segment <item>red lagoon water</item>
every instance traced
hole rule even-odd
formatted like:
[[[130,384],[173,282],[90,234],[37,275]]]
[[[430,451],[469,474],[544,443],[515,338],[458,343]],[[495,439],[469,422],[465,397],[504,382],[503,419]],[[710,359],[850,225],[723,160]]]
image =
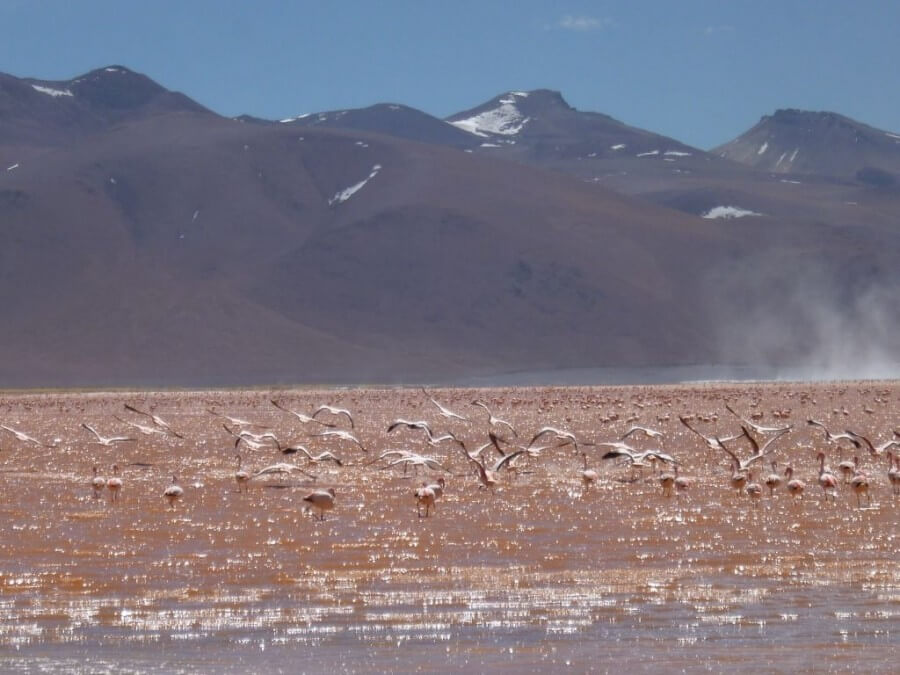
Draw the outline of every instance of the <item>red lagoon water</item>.
[[[56,447],[41,447],[0,429],[0,666],[5,670],[123,672],[370,671],[374,669],[410,671],[687,670],[897,672],[900,655],[900,497],[891,494],[885,457],[856,451],[871,476],[871,506],[843,485],[827,504],[817,484],[816,451],[826,450],[830,465],[851,457],[805,423],[811,417],[885,441],[898,425],[897,383],[452,390],[428,392],[471,421],[448,420],[419,390],[329,390],[175,393],[27,394],[0,396],[0,423]],[[428,447],[421,432],[385,429],[397,417],[429,420],[437,431],[454,430],[471,450],[487,440],[487,413],[469,403],[479,397],[527,439],[545,424],[565,428],[587,443],[615,440],[634,423],[660,429],[663,439],[631,438],[635,446],[658,447],[677,458],[693,485],[678,497],[664,497],[652,469],[633,482],[626,466],[600,459],[604,448],[584,447],[600,479],[588,489],[581,483],[582,456],[570,446],[523,457],[516,472],[503,472],[494,491],[483,490],[458,446]],[[782,488],[756,502],[730,487],[727,455],[710,450],[678,421],[678,414],[692,415],[697,428],[722,435],[740,432],[740,422],[723,408],[726,401],[741,414],[771,425],[794,423],[795,429],[777,442],[771,458],[807,482],[806,496],[795,502]],[[243,467],[251,471],[279,461],[293,461],[317,476],[260,476],[238,492],[234,439],[208,409],[257,423],[316,452],[330,450],[345,462],[309,465],[266,444],[257,450],[242,446]],[[426,478],[373,459],[390,447],[432,454],[448,469],[446,489],[432,518],[418,518],[412,491]],[[349,408],[366,453],[344,441],[311,435],[319,430],[270,405],[273,394],[287,407],[310,413],[323,402]],[[153,424],[124,408],[125,402],[160,415],[185,438],[145,436],[119,419]],[[118,502],[94,497],[90,484],[94,464],[107,475],[117,462],[124,485]],[[303,495],[320,486],[336,489],[336,507],[320,522],[304,511]],[[138,441],[102,446],[80,425],[85,421],[104,435],[135,435]],[[176,473],[185,495],[172,509],[161,495]],[[738,455],[750,456],[749,444],[734,442]],[[345,417],[318,416],[347,427]]]

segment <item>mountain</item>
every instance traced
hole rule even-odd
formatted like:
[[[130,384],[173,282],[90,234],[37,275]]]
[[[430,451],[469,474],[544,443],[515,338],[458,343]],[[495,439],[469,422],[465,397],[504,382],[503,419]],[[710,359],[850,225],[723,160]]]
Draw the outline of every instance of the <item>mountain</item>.
[[[856,300],[873,288],[897,287],[897,205],[891,194],[827,180],[785,180],[710,154],[664,155],[671,148],[688,147],[639,130],[621,141],[658,148],[660,153],[622,158],[611,135],[629,128],[601,115],[577,113],[551,92],[512,96],[533,101],[516,107],[523,117],[487,128],[481,120],[490,107],[459,117],[472,131],[390,104],[339,117],[354,127],[288,122],[224,118],[136,73],[98,70],[96,81],[60,83],[4,78],[0,180],[0,386],[211,386],[255,384],[444,381],[491,373],[608,366],[624,368],[764,360],[782,362],[817,352],[823,326],[807,314],[810,303],[830,318],[827,334],[838,335],[843,320],[869,333],[846,340],[858,354],[895,321]],[[559,168],[586,164],[579,153],[601,138],[610,146],[605,158],[620,183],[595,181]],[[422,123],[405,130],[387,123],[395,113]],[[800,306],[794,290],[808,286],[816,292]],[[584,141],[568,127],[574,120],[585,126]],[[479,145],[462,148],[453,140],[472,136]],[[481,148],[505,136],[516,142]]]
[[[703,327],[704,306],[680,307],[675,294],[700,292],[700,282],[691,270],[734,251],[733,237],[715,224],[645,204],[557,173],[432,145],[363,132],[248,123],[177,109],[139,117],[53,149],[0,174],[0,298],[6,317],[0,328],[0,381],[9,386],[209,384],[432,380],[478,373],[565,366],[699,361],[714,351]],[[43,94],[64,107],[66,99]]]
[[[604,114],[578,111],[567,103],[559,92],[543,89],[530,91],[513,91],[502,94],[474,108],[449,116],[447,122],[482,139],[481,148],[512,149],[518,150],[515,154],[536,161],[614,157],[645,157],[658,159],[688,157],[701,152],[672,139],[626,125]]]
[[[880,130],[835,113],[787,109],[776,111],[772,116],[765,116],[752,128],[737,138],[712,150],[718,155],[771,173],[792,176],[816,175],[853,180],[872,187],[888,187],[896,185],[900,174],[900,135]]]
[[[446,122],[421,111],[404,105],[383,103],[363,108],[306,114],[279,121],[284,124],[322,128],[339,128],[378,133],[421,142],[465,149],[479,146],[478,139]]]
[[[52,81],[29,78],[17,78],[0,72],[0,145],[44,147],[72,142],[87,135],[106,131],[115,125],[156,115],[179,112],[212,115],[207,109],[180,93],[169,91],[146,76],[120,66],[108,66],[65,81]]]

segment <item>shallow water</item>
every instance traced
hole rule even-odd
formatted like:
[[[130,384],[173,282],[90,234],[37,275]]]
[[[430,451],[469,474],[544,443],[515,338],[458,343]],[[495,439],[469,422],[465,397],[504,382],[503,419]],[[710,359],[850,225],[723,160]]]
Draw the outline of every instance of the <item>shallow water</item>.
[[[278,392],[280,400],[306,413],[326,402],[350,407],[369,453],[321,438],[268,403],[268,392],[0,396],[0,422],[59,445],[43,449],[0,431],[0,524],[0,665],[4,670],[105,671],[319,671],[488,669],[521,672],[555,669],[707,669],[895,672],[900,649],[900,502],[886,482],[886,461],[861,457],[873,474],[872,507],[858,509],[855,494],[842,486],[835,503],[822,501],[812,447],[823,445],[804,423],[811,415],[882,438],[894,427],[898,386],[894,383],[436,391],[441,402],[474,417],[470,424],[445,420],[416,390]],[[435,516],[418,519],[412,492],[421,479],[363,463],[387,447],[428,448],[414,431],[383,432],[394,417],[424,418],[478,446],[486,432],[485,414],[467,404],[477,395],[528,436],[546,423],[573,430],[582,440],[613,440],[633,422],[657,427],[667,435],[661,442],[694,481],[688,493],[666,499],[652,474],[631,484],[628,469],[599,459],[601,448],[586,449],[601,480],[586,490],[580,480],[581,458],[571,447],[545,450],[518,474],[504,474],[494,493],[481,489],[456,448],[429,449],[453,470]],[[678,413],[699,413],[698,427],[724,434],[740,428],[722,407],[725,400],[771,424],[775,412],[798,425],[773,455],[783,467],[789,460],[808,485],[804,500],[794,501],[782,490],[756,504],[728,486],[725,455],[707,450],[677,422]],[[302,441],[312,450],[332,450],[349,464],[307,466],[270,448],[242,451],[245,469],[290,460],[319,475],[314,485],[336,487],[337,505],[321,523],[303,511],[301,498],[313,484],[303,477],[261,478],[237,492],[233,443],[209,407],[271,426],[283,438]],[[113,415],[143,421],[122,409],[125,401],[157,411],[186,436],[184,440],[141,436],[139,442],[101,447],[79,426],[84,420],[106,434],[129,432]],[[106,473],[117,461],[125,484],[118,503],[93,498],[89,483],[94,463]],[[171,509],[161,497],[174,472],[185,489],[184,499]]]

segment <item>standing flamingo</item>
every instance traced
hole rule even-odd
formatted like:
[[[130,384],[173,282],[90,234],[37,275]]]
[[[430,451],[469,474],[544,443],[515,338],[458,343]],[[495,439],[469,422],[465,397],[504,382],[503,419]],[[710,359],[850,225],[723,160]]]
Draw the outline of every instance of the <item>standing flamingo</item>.
[[[762,488],[760,484],[753,481],[753,473],[751,470],[747,476],[747,483],[745,487],[745,491],[751,499],[756,503],[760,501],[762,494]]]
[[[784,475],[787,481],[786,487],[788,491],[795,499],[802,496],[806,486],[802,480],[793,478],[793,469],[790,465],[786,467]]]
[[[98,500],[101,496],[103,490],[107,484],[105,477],[99,475],[97,466],[93,466],[93,477],[91,481],[91,485],[93,492],[93,497]]]
[[[858,458],[856,458],[856,465],[855,472],[850,481],[850,486],[856,494],[858,503],[858,508],[861,508],[861,495],[865,493],[867,500],[867,506],[871,506],[871,497],[869,493],[869,486],[870,484],[868,475],[863,471],[859,469],[858,462]]]
[[[237,469],[234,475],[235,482],[237,483],[238,488],[238,492],[242,492],[242,486],[250,481],[250,474],[242,468],[242,459],[240,454],[236,454],[237,464]]]
[[[170,508],[174,508],[176,502],[182,498],[183,494],[183,490],[178,483],[177,475],[172,475],[172,484],[170,485],[164,490],[163,495],[169,503]]]
[[[833,501],[837,501],[835,493],[837,489],[838,482],[836,476],[832,473],[830,469],[825,466],[825,453],[820,451],[817,455],[817,458],[820,462],[820,468],[818,477],[818,481],[823,490],[826,501],[830,492]]]
[[[894,495],[900,495],[900,455],[895,455],[889,451],[887,454],[888,460],[888,477]],[[897,466],[892,467],[892,463]]]
[[[123,485],[123,482],[119,475],[119,467],[115,463],[112,467],[113,476],[108,479],[106,483],[106,486],[109,491],[109,498],[111,502],[117,501]]]
[[[581,472],[581,478],[586,490],[597,480],[598,476],[596,471],[588,468],[587,456],[586,452],[582,452],[583,460],[583,469]]]
[[[764,482],[770,493],[770,498],[773,497],[774,490],[781,484],[782,480],[781,476],[777,472],[777,464],[774,460],[771,462],[772,472],[765,477]]]

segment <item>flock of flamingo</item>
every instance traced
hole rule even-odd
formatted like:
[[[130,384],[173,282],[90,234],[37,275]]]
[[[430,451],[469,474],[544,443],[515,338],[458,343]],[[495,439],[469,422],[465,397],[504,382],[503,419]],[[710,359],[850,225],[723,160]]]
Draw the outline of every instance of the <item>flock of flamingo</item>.
[[[423,469],[439,473],[441,477],[423,482],[413,492],[418,517],[425,518],[432,514],[447,485],[444,475],[452,475],[450,453],[459,452],[483,489],[493,490],[505,472],[513,476],[529,471],[520,465],[528,458],[536,460],[558,449],[572,447],[580,459],[578,475],[586,493],[601,475],[589,466],[588,448],[603,448],[599,460],[614,460],[630,467],[630,474],[617,479],[623,483],[644,480],[644,468],[655,472],[645,480],[657,482],[666,498],[689,490],[692,480],[679,473],[680,461],[660,448],[638,449],[634,444],[639,437],[650,443],[663,442],[663,432],[635,424],[615,440],[591,441],[577,438],[572,432],[548,425],[525,437],[510,423],[496,416],[484,401],[474,400],[470,404],[485,411],[484,442],[472,450],[454,431],[435,432],[431,423],[424,420],[395,419],[386,427],[386,435],[404,435],[407,443],[417,436],[427,448],[450,447],[446,459],[407,449],[386,449],[370,459],[354,462],[366,466],[383,463],[382,470],[402,468],[405,476]],[[764,426],[741,415],[726,403],[725,408],[734,416],[739,432],[722,435],[702,433],[694,415],[680,415],[679,421],[705,448],[729,466],[728,485],[758,503],[767,489],[770,498],[783,485],[792,498],[802,498],[808,484],[794,475],[794,467],[788,463],[780,473],[774,456],[780,442],[794,429],[794,425]],[[330,462],[340,467],[348,463],[331,451],[312,452],[302,443],[284,443],[274,431],[262,425],[207,408],[207,413],[221,419],[221,427],[232,439],[235,453],[243,445],[253,451],[275,450],[284,456],[298,455],[311,464]],[[318,430],[308,436],[322,442],[335,442],[370,456],[369,450],[356,433],[352,411],[325,404],[308,414],[287,407],[272,398],[271,404],[283,413]],[[900,495],[900,454],[892,451],[900,446],[900,432],[892,430],[892,438],[876,445],[865,435],[849,430],[834,433],[821,422],[810,418],[806,424],[821,431],[826,446],[864,452],[875,461],[887,460],[887,478],[894,496]],[[870,489],[875,476],[863,468],[858,452],[851,460],[841,460],[836,471],[826,464],[826,452],[817,451],[818,470],[816,479],[825,500],[834,500],[842,483],[854,493],[861,509],[863,496],[871,507]],[[124,403],[125,410],[142,421],[114,415],[115,419],[144,435],[186,439],[158,414]],[[294,463],[280,461],[251,472],[244,469],[241,455],[236,453],[237,468],[233,477],[240,492],[258,477],[300,474],[315,482],[318,477]],[[94,465],[90,485],[95,499],[107,494],[110,503],[116,503],[124,487],[119,465],[114,464],[108,478]],[[336,493],[333,487],[313,490],[301,498],[318,519],[325,520],[325,513],[334,508]],[[104,436],[86,422],[80,426],[93,437],[92,443],[108,446],[138,441],[133,435]],[[444,405],[422,390],[441,418],[473,425],[474,420]],[[185,496],[176,474],[161,493],[172,509]],[[20,442],[55,448],[9,425],[0,424],[0,429],[14,435]],[[738,445],[744,443],[750,452],[740,457]],[[768,464],[770,471],[761,470]]]

